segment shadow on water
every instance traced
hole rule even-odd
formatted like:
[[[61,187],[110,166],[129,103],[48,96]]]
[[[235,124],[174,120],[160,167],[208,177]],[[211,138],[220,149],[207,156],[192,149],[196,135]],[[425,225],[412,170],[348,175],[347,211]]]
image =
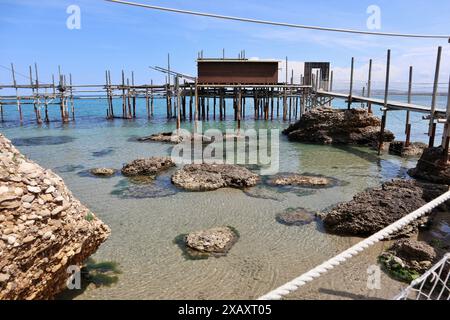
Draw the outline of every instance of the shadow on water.
[[[104,157],[113,154],[115,151],[113,147],[109,147],[98,151],[92,152],[92,156],[97,157]]]
[[[42,136],[38,137],[18,138],[11,139],[12,143],[16,146],[34,146],[53,145],[57,145],[69,143],[75,140],[76,138],[69,136]]]
[[[71,300],[82,294],[87,290],[90,285],[93,285],[95,288],[104,287],[104,286],[109,287],[118,282],[119,278],[118,275],[123,272],[119,269],[118,263],[113,261],[108,261],[96,262],[93,258],[88,258],[85,265],[81,268],[80,273],[80,288],[68,289],[64,290],[63,292],[56,296],[56,300]]]
[[[355,300],[386,300],[381,298],[376,297],[372,297],[359,294],[350,293],[350,292],[334,290],[330,289],[323,288],[319,288],[319,292],[324,294],[331,295],[336,297],[340,297]]]
[[[82,165],[77,165],[67,164],[69,165],[58,166],[60,167],[55,167],[55,170],[61,173],[65,173],[74,172],[86,168]]]

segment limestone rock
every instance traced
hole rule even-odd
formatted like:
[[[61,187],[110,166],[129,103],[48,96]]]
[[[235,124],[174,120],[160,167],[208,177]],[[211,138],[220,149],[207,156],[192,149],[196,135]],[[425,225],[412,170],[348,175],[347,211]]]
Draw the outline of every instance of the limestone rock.
[[[109,228],[98,219],[87,221],[85,218],[89,210],[78,201],[67,188],[61,178],[24,157],[4,136],[0,134],[0,177],[3,191],[0,196],[0,299],[51,299],[66,287],[66,281],[70,274],[66,272],[68,266],[73,265],[81,266],[86,259],[95,252],[100,245],[106,240],[110,232]],[[62,202],[53,201],[53,196],[62,198]],[[50,217],[57,210],[59,215]],[[66,252],[76,252],[69,256]]]
[[[223,187],[240,188],[245,188],[255,186],[259,180],[259,176],[247,169],[236,165],[224,164],[205,164],[190,164],[177,171],[172,177],[172,182],[178,187],[191,191],[206,191],[215,190]]]
[[[304,175],[293,173],[288,174],[284,174],[278,175],[269,180],[270,184],[278,186],[293,186],[314,187],[326,187],[331,186],[332,182],[330,178],[320,176]]]
[[[405,142],[403,141],[394,141],[389,144],[389,153],[403,157],[411,157],[420,156],[427,147],[428,146],[424,143],[418,142],[413,142],[407,147],[405,147]]]
[[[419,208],[448,190],[448,186],[424,183],[422,183],[412,180],[402,180],[399,179],[384,183],[381,187],[373,188],[355,195],[353,200],[345,203],[339,204],[326,213],[323,221],[327,231],[341,235],[368,236],[380,230]],[[427,217],[415,221],[392,236],[397,237],[408,236],[417,232],[418,227],[426,223]]]
[[[315,108],[304,114],[300,120],[286,129],[283,133],[287,135],[289,140],[306,143],[327,144],[346,144],[371,145],[378,143],[381,125],[381,120],[362,109],[335,109],[322,107],[320,108]],[[391,132],[386,130],[384,135],[383,140],[389,142],[394,140],[394,136]]]
[[[176,144],[180,143],[183,141],[183,137],[179,135],[173,134],[173,132],[165,132],[161,133],[158,133],[150,135],[150,136],[138,138],[137,140],[141,142],[149,141],[160,142]]]
[[[410,282],[428,270],[438,259],[438,255],[435,249],[423,241],[419,241],[410,239],[402,239],[396,241],[390,248],[382,253],[379,258],[380,263],[381,263],[386,271],[394,277],[401,281]]]
[[[277,214],[276,219],[279,223],[284,224],[290,226],[299,226],[306,225],[312,223],[315,219],[315,217],[313,213],[306,210],[307,209],[301,208],[290,208],[281,213]]]
[[[231,248],[238,238],[237,234],[229,227],[217,227],[211,229],[194,232],[188,234],[185,239],[186,246],[192,249],[201,253],[205,253],[213,255],[223,255],[227,253]]]
[[[160,172],[166,170],[175,165],[174,161],[169,157],[152,157],[145,159],[137,159],[126,165],[122,169],[122,174],[126,176],[149,175],[155,175]]]
[[[434,147],[425,149],[415,168],[409,170],[408,173],[413,177],[419,179],[426,180],[431,182],[445,184],[450,185],[450,162],[446,162],[444,156],[444,149],[441,147]]]
[[[94,168],[90,170],[90,173],[96,176],[108,177],[114,175],[116,171],[115,169],[109,168]]]

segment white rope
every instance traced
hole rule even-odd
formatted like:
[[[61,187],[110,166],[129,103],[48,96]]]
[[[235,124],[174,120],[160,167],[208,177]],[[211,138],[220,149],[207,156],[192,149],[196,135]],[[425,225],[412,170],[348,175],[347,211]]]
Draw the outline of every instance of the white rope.
[[[447,192],[420,208],[397,221],[369,237],[336,256],[291,281],[261,297],[257,300],[279,300],[283,297],[295,291],[300,287],[320,276],[354,256],[397,231],[401,229],[415,220],[426,214],[446,201],[450,199],[450,191]]]
[[[358,30],[325,27],[304,25],[295,24],[254,19],[230,16],[208,13],[184,10],[157,6],[120,0],[105,0],[105,1],[122,4],[134,6],[163,11],[193,15],[214,18],[237,21],[244,22],[287,27],[305,29],[324,31],[335,32],[369,35],[386,36],[395,37],[418,38],[445,39],[450,40],[450,35],[439,35],[417,34],[387,33],[389,32],[374,32]]]

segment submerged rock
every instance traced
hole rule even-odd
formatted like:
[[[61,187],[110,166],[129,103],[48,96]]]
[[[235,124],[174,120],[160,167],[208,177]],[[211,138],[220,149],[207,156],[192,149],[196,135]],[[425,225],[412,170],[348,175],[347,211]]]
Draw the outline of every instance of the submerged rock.
[[[90,173],[96,176],[108,177],[114,175],[116,171],[115,169],[109,168],[94,168],[90,170]]]
[[[335,109],[322,107],[313,109],[303,115],[301,120],[290,126],[283,132],[292,141],[321,144],[346,144],[369,145],[378,144],[381,125],[381,120],[366,111],[362,109]],[[395,137],[390,131],[386,130],[384,134],[383,140],[388,142],[393,141]]]
[[[197,252],[215,256],[225,255],[231,248],[238,239],[238,235],[232,228],[228,227],[217,227],[211,229],[193,232],[186,235],[185,239],[185,243],[187,247]]]
[[[162,171],[166,170],[175,165],[174,161],[169,157],[152,157],[145,159],[137,159],[126,165],[122,168],[122,174],[126,176],[149,175],[155,175]]]
[[[426,180],[431,182],[445,184],[450,185],[450,162],[447,162],[444,156],[444,149],[441,147],[434,147],[425,149],[415,168],[409,170],[408,173],[413,177],[419,179]]]
[[[333,184],[330,178],[324,177],[322,176],[304,175],[293,173],[283,174],[274,177],[269,180],[269,184],[280,186],[292,186],[313,187],[327,187]]]
[[[66,281],[70,275],[67,271],[68,267],[74,265],[80,266],[107,238],[110,232],[109,228],[75,198],[65,185],[62,179],[51,171],[43,168],[24,157],[4,136],[0,134],[0,179],[1,183],[0,202],[0,299],[51,299],[66,287]]]
[[[259,180],[259,176],[247,169],[236,165],[224,164],[204,164],[190,164],[177,171],[172,177],[172,183],[178,187],[191,191],[207,191],[214,190],[225,187],[238,188],[243,188],[255,186]]]
[[[380,187],[375,188],[359,193],[350,201],[345,203],[339,204],[326,213],[322,213],[324,216],[323,222],[327,231],[341,235],[364,236],[368,236],[382,229],[410,213],[416,210],[448,190],[448,186],[425,183],[421,183],[413,180],[394,180],[385,183]],[[427,216],[413,222],[395,233],[391,238],[407,236],[417,232],[419,226],[424,225],[427,221]]]
[[[435,249],[423,241],[419,241],[410,239],[402,239],[397,241],[386,251],[381,254],[379,258],[380,262],[388,273],[395,278],[402,281],[410,282],[425,272],[436,262],[438,255]]]
[[[290,226],[299,226],[306,225],[312,223],[315,219],[315,215],[311,212],[303,208],[290,208],[285,211],[281,213],[277,214],[276,219],[279,223]]]
[[[389,153],[403,157],[409,157],[420,156],[427,147],[428,146],[424,143],[418,142],[413,142],[407,147],[405,146],[405,142],[403,141],[394,141],[389,144]]]
[[[161,133],[158,133],[150,135],[150,136],[138,138],[137,141],[143,142],[148,141],[160,142],[177,144],[182,142],[183,141],[183,137],[179,135],[173,134],[173,132],[165,132]]]

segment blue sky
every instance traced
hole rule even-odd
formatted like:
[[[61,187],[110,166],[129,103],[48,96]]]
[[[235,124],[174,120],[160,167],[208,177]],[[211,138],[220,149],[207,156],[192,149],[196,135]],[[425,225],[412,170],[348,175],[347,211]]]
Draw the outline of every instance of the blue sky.
[[[331,61],[335,74],[336,82],[348,80],[350,60],[353,55],[356,59],[356,79],[362,83],[366,76],[368,58],[374,58],[374,78],[381,83],[383,78],[386,48],[391,48],[393,58],[392,81],[402,88],[406,80],[409,65],[415,66],[415,81],[420,82],[432,82],[437,46],[441,44],[444,48],[441,82],[447,82],[450,68],[450,45],[444,40],[416,40],[350,35],[258,25],[162,12],[110,3],[100,0],[61,0],[57,1],[41,0],[0,0],[0,66],[8,66],[13,61],[18,72],[27,75],[28,65],[38,63],[42,82],[50,78],[52,73],[56,73],[59,64],[66,73],[71,72],[75,81],[79,83],[99,83],[104,81],[104,69],[111,69],[114,81],[119,81],[121,69],[134,70],[137,82],[163,81],[162,75],[147,68],[151,65],[166,65],[167,55],[170,51],[172,68],[190,74],[195,74],[195,61],[198,51],[204,49],[204,55],[210,57],[221,56],[224,47],[227,56],[236,57],[241,49],[245,49],[248,57],[283,60],[285,56],[289,57],[291,67],[300,75],[301,61]],[[143,3],[230,15],[294,23],[367,30],[367,6],[374,4],[381,8],[381,31],[392,32],[450,34],[450,0],[422,1],[418,0],[324,1],[279,1],[247,0],[208,1],[204,0],[178,1],[162,1],[134,0]],[[66,27],[67,7],[74,4],[81,8],[81,30],[70,30]],[[0,83],[10,82],[10,73],[4,67],[0,67]],[[19,77],[23,81],[28,81],[23,77]]]

